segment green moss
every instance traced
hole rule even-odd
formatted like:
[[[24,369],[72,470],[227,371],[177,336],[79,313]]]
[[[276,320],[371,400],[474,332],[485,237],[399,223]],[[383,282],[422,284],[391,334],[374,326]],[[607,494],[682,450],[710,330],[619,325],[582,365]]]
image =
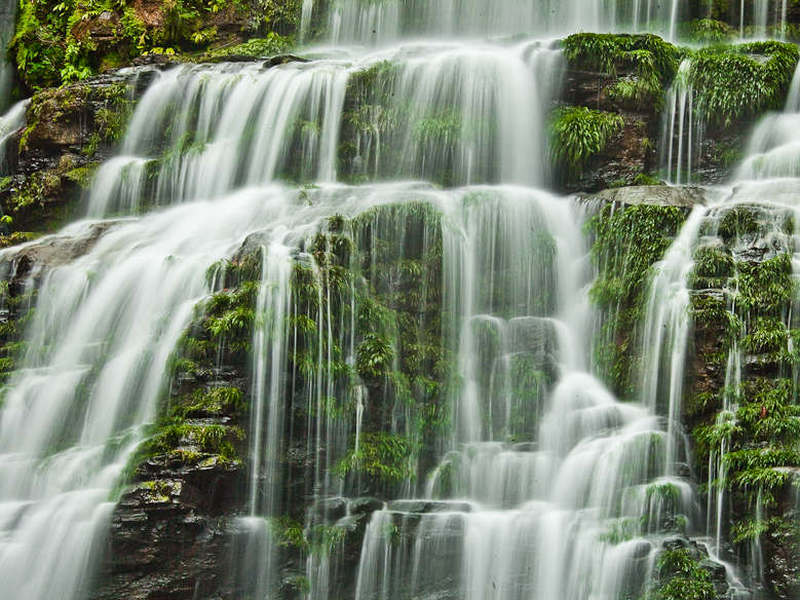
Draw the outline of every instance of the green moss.
[[[789,378],[755,378],[744,382],[741,389],[732,391],[740,405],[734,414],[724,415],[711,425],[697,427],[693,435],[698,444],[698,451],[701,456],[717,448],[724,439],[730,449],[723,458],[728,474],[727,479],[713,481],[712,485],[721,486],[736,492],[749,501],[744,504],[750,505],[757,494],[766,508],[774,502],[776,492],[786,486],[791,478],[791,470],[800,466],[800,449],[797,444],[800,434],[800,407],[794,404],[793,383]]]
[[[693,288],[707,287],[711,284],[718,283],[733,275],[735,266],[735,262],[731,254],[725,249],[713,246],[702,246],[695,251],[693,259],[694,265],[690,282]]]
[[[645,600],[715,600],[717,596],[709,570],[702,567],[701,563],[686,549],[681,548],[662,551],[658,557],[655,573],[655,586],[645,594]]]
[[[351,474],[364,474],[387,483],[399,483],[416,477],[413,460],[418,450],[417,444],[405,437],[383,432],[368,432],[361,435],[358,450],[352,449],[337,465],[334,470],[341,478]]]
[[[636,175],[632,183],[636,186],[660,186],[665,185],[663,181],[656,177],[645,173],[641,173]]]
[[[604,90],[611,100],[626,109],[637,110],[648,110],[653,108],[660,110],[663,103],[663,89],[658,79],[638,76],[626,76],[618,79]]]
[[[615,76],[621,71],[635,71],[644,79],[656,79],[663,84],[672,80],[676,74],[682,51],[655,35],[638,35],[579,33],[567,37],[562,43],[566,57],[571,67],[586,70],[595,70]]]
[[[792,279],[791,254],[785,253],[764,261],[754,263],[743,261],[736,263],[738,295],[736,299],[741,310],[764,316],[781,317],[786,306],[793,296],[795,288],[795,284]]]
[[[58,172],[54,170],[48,170],[34,172],[19,189],[10,197],[6,207],[6,211],[12,214],[17,213],[26,208],[37,207],[43,208],[49,198],[60,192],[61,182]]]
[[[782,106],[800,55],[794,44],[770,41],[766,42],[754,42],[732,46],[717,46],[700,49],[694,53],[690,76],[690,82],[697,92],[696,108],[710,125],[729,126],[735,121],[753,117],[767,110],[778,109]]]
[[[364,378],[370,380],[386,375],[391,365],[394,355],[394,351],[391,345],[387,339],[377,335],[371,334],[367,334],[359,345],[357,353],[356,366],[359,374]]]
[[[565,107],[557,110],[553,117],[551,125],[551,146],[554,158],[572,172],[580,172],[591,157],[603,151],[610,140],[621,131],[624,126],[624,120],[620,115],[594,110],[584,107]]]
[[[748,332],[742,341],[742,348],[748,352],[755,354],[770,354],[777,357],[781,352],[785,350],[788,340],[788,332],[784,323],[780,320],[776,318],[764,317],[757,317],[748,326]]]
[[[285,515],[278,517],[272,517],[268,519],[268,524],[273,535],[279,546],[286,548],[293,548],[301,550],[308,550],[308,541],[302,524]]]
[[[245,407],[242,391],[235,387],[222,386],[205,389],[197,389],[178,406],[174,409],[174,414],[182,418],[201,418],[211,416],[227,416],[232,417],[241,414]]]
[[[64,177],[68,180],[76,184],[83,189],[88,189],[100,163],[94,162],[83,166],[74,168],[64,173]]]
[[[236,443],[244,439],[244,433],[242,428],[215,424],[209,425],[192,423],[175,418],[168,421],[158,427],[153,435],[143,444],[138,452],[140,462],[143,457],[167,454],[180,454],[185,451],[183,447],[191,452],[193,448],[197,448],[204,453],[216,455],[228,461],[241,461],[241,457],[236,449]]]
[[[255,38],[243,43],[221,48],[214,49],[198,58],[199,61],[204,61],[224,59],[233,56],[237,57],[241,56],[254,58],[267,57],[285,53],[290,50],[293,44],[293,40],[289,37],[283,36],[275,32],[270,32],[265,38]]]

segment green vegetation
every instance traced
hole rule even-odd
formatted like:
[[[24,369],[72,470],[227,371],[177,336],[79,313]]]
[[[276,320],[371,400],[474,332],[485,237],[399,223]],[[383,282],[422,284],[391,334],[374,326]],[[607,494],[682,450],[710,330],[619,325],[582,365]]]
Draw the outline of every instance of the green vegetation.
[[[737,33],[731,25],[722,21],[708,18],[692,20],[685,26],[687,39],[695,43],[710,44],[718,44],[730,40],[735,37]]]
[[[740,354],[742,364],[731,379],[741,378],[741,384],[726,386],[727,377],[703,385],[702,392],[694,392],[686,401],[684,411],[694,425],[693,433],[696,469],[707,477],[709,463],[718,465],[708,483],[709,489],[726,489],[732,523],[730,537],[735,544],[748,544],[754,540],[772,538],[784,529],[784,505],[793,474],[800,465],[800,409],[796,402],[796,370],[800,360],[795,343],[800,333],[790,328],[790,311],[796,297],[790,245],[780,239],[785,232],[794,232],[794,219],[791,211],[747,205],[737,205],[712,214],[704,233],[718,236],[715,241],[695,250],[695,263],[690,282],[694,289],[703,292],[692,294],[693,314],[701,338],[713,335],[715,347],[702,357],[706,366],[698,369],[700,373],[725,373],[731,351]],[[741,248],[751,248],[764,239],[775,240],[770,252],[765,256],[741,254]],[[787,533],[777,545],[792,543],[794,533]],[[726,405],[733,407],[726,412],[720,409]]]
[[[298,26],[301,4],[299,0],[261,0],[254,2],[243,0],[165,0],[146,4],[129,0],[21,0],[16,31],[11,43],[11,51],[26,87],[36,89],[84,79],[92,74],[128,64],[134,58],[143,54],[164,54],[195,53],[225,45],[234,53],[258,56],[263,51],[279,48],[284,49],[292,42],[290,37]],[[263,40],[234,49],[237,43],[258,33],[267,34]],[[226,51],[220,50],[216,56],[224,56]]]
[[[784,487],[791,479],[791,471],[785,467],[800,467],[800,447],[797,441],[800,437],[800,407],[794,403],[793,382],[787,378],[755,378],[744,382],[741,390],[735,390],[740,404],[738,409],[729,419],[721,420],[712,425],[702,425],[695,430],[694,436],[703,455],[716,450],[722,440],[727,440],[730,449],[723,458],[728,468],[728,479],[713,483],[736,491],[753,500],[757,494],[768,508],[774,501],[774,493]]]
[[[698,110],[710,125],[729,126],[735,121],[753,117],[767,110],[780,108],[783,104],[797,64],[799,55],[797,47],[793,44],[771,41],[767,42],[754,42],[732,46],[714,46],[698,50],[693,54],[690,81],[696,92]]]
[[[672,80],[676,74],[682,50],[654,35],[599,34],[591,33],[579,33],[567,37],[562,43],[566,57],[572,67],[587,70],[593,70],[616,76],[621,72],[633,71],[644,79],[656,78],[662,85]]]
[[[593,110],[585,107],[565,107],[556,111],[551,126],[551,146],[554,157],[569,170],[573,172],[580,172],[591,157],[603,151],[610,140],[621,131],[625,123],[621,116],[610,113]]]
[[[358,449],[352,449],[338,464],[334,470],[341,477],[354,473],[364,474],[387,483],[399,483],[416,477],[416,467],[414,459],[417,450],[413,441],[399,435],[382,432],[369,432],[361,435]]]
[[[209,52],[200,56],[197,60],[223,60],[229,57],[250,57],[255,58],[266,57],[287,52],[291,48],[292,40],[275,32],[269,32],[265,38],[255,38],[243,43],[210,50]]]
[[[604,312],[603,329],[596,343],[596,360],[600,369],[613,389],[623,397],[628,397],[634,392],[630,378],[632,362],[636,357],[636,330],[642,319],[647,288],[652,266],[661,259],[686,218],[686,211],[676,207],[639,205],[633,206],[616,206],[606,203],[592,219],[589,226],[595,238],[592,253],[593,259],[599,270],[599,275],[591,290],[592,301]]]
[[[717,596],[709,570],[703,567],[700,561],[691,554],[687,548],[663,550],[657,560],[655,575],[655,583],[652,589],[645,594],[645,600],[714,600]]]
[[[226,386],[207,388],[198,388],[181,402],[173,411],[175,415],[184,418],[202,418],[218,416],[238,416],[243,412],[245,405],[242,392],[239,388]]]
[[[138,453],[140,457],[156,456],[166,454],[179,455],[183,461],[188,462],[195,458],[202,458],[201,454],[217,455],[224,460],[232,462],[242,460],[235,446],[238,441],[244,440],[244,433],[241,428],[215,424],[208,425],[194,423],[177,418],[173,418],[159,425],[154,435],[139,448]]]

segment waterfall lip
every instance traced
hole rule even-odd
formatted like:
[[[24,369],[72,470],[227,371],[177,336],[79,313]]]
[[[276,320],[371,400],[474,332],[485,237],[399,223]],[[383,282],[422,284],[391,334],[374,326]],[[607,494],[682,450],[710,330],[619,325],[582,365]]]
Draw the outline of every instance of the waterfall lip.
[[[723,208],[730,205],[747,204],[758,206],[777,208],[793,207],[800,205],[800,195],[797,190],[800,189],[800,176],[787,176],[783,177],[779,176],[761,179],[744,179],[734,181],[726,185],[716,186],[719,197],[716,202],[709,204],[709,208]]]

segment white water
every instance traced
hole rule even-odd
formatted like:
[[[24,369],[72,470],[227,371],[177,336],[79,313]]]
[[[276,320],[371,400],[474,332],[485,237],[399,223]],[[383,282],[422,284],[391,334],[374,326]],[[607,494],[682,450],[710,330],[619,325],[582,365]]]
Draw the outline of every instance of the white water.
[[[11,149],[10,145],[14,142],[16,133],[25,125],[26,110],[29,102],[26,100],[15,104],[4,114],[0,118],[0,176],[10,171],[9,161],[11,154]]]
[[[140,101],[119,155],[101,166],[90,196],[90,216],[137,213],[159,207],[164,211],[117,223],[84,253],[43,275],[27,358],[6,389],[0,427],[0,579],[14,598],[83,598],[112,507],[109,496],[144,424],[155,420],[167,360],[197,301],[210,292],[204,272],[216,259],[230,255],[255,231],[264,260],[253,347],[248,514],[241,521],[249,546],[240,565],[249,593],[263,599],[277,580],[276,546],[265,520],[285,510],[280,454],[286,449],[287,353],[296,334],[285,318],[298,315],[289,283],[293,267],[304,264],[318,279],[319,311],[312,315],[319,353],[302,400],[307,408],[307,450],[314,464],[307,488],[320,500],[343,494],[345,485],[330,473],[369,412],[361,384],[336,389],[329,354],[336,326],[345,363],[352,364],[356,343],[354,325],[340,327],[319,267],[304,247],[330,215],[355,216],[376,206],[422,202],[441,212],[447,346],[454,351],[462,387],[451,394],[452,427],[439,442],[446,451],[428,482],[404,482],[404,495],[435,501],[440,513],[419,512],[414,502],[394,503],[371,517],[357,575],[356,597],[398,599],[438,586],[472,600],[641,597],[661,541],[683,517],[690,532],[699,520],[690,484],[675,476],[680,438],[676,425],[686,336],[686,236],[667,256],[651,297],[649,338],[670,355],[657,356],[644,377],[653,392],[637,403],[621,403],[591,374],[588,289],[592,273],[581,228],[586,216],[571,201],[527,187],[547,182],[544,120],[561,76],[561,59],[546,41],[463,42],[453,38],[542,34],[589,29],[659,30],[674,38],[683,3],[642,0],[619,6],[614,2],[356,2],[339,2],[330,22],[334,41],[381,46],[378,50],[339,49],[323,59],[266,69],[259,65],[183,66],[163,73]],[[311,556],[308,567],[312,598],[329,597],[333,558]],[[336,185],[346,171],[350,180],[434,179],[446,191],[424,184]],[[328,418],[325,404],[333,397],[355,408],[345,420]],[[281,178],[321,186],[297,192],[268,185]],[[412,415],[393,416],[392,433],[404,434]],[[317,6],[303,2],[303,34]],[[395,226],[398,248],[415,234]],[[357,129],[346,152],[340,146],[347,127]],[[677,164],[691,164],[691,150],[677,149]],[[669,382],[657,381],[659,364],[670,364]],[[92,226],[80,223],[64,234],[80,237]],[[357,79],[372,68],[364,90]],[[519,369],[538,378],[520,382]],[[346,300],[355,306],[355,282]]]
[[[0,419],[0,577],[9,598],[84,598],[92,566],[96,566],[96,547],[104,535],[113,506],[111,492],[142,433],[141,426],[155,420],[158,400],[164,392],[169,356],[191,317],[196,303],[209,292],[205,271],[217,260],[231,254],[248,232],[290,210],[289,194],[277,189],[253,189],[214,203],[197,203],[141,219],[108,224],[78,223],[58,235],[69,240],[88,239],[86,251],[77,258],[44,272],[20,367],[3,390],[3,408]],[[95,242],[91,232],[98,227],[109,229]],[[16,249],[2,253],[12,268]]]
[[[333,0],[329,18],[329,26],[334,43],[385,44],[410,37],[462,37],[505,36],[521,34],[550,36],[579,31],[604,31],[613,30],[656,31],[674,40],[678,22],[686,8],[683,0],[633,0],[628,2],[612,0],[515,0],[487,3],[482,0],[389,0],[377,2],[356,0]]]
[[[561,55],[540,42],[528,42],[505,46],[429,42],[408,45],[359,57],[290,64],[270,69],[254,65],[187,66],[168,71],[151,86],[138,105],[119,156],[103,165],[96,178],[89,200],[89,215],[135,212],[145,207],[215,197],[239,186],[262,184],[281,177],[301,182],[334,182],[345,158],[339,154],[346,101],[349,117],[360,122],[356,135],[349,139],[357,150],[347,165],[352,177],[443,179],[450,185],[503,181],[528,184],[542,184],[546,173],[544,121],[548,104],[560,81]],[[348,84],[365,72],[376,73],[366,80],[373,91],[382,90],[388,100],[383,104],[348,92]],[[385,60],[398,65],[389,71]]]
[[[14,76],[13,70],[13,66],[8,60],[6,56],[6,50],[14,34],[14,25],[16,21],[17,5],[16,0],[2,0],[0,3],[0,49],[2,49],[2,54],[0,57],[0,111],[6,110],[10,103],[10,94]]]
[[[788,0],[753,0],[749,2],[741,0],[738,7],[739,13],[739,32],[741,38],[785,38],[787,30],[787,22]]]
[[[736,180],[746,180],[791,177],[800,177],[800,64],[797,70],[791,84],[786,104],[783,112],[766,115],[761,120],[750,138],[745,159],[739,167],[735,176]]]
[[[412,598],[443,586],[458,597],[482,599],[618,597],[643,593],[658,543],[665,522],[677,514],[686,516],[690,528],[696,515],[689,484],[668,476],[667,456],[671,444],[655,413],[642,404],[620,403],[585,367],[589,359],[587,291],[591,273],[580,231],[582,215],[570,202],[541,192],[509,190],[495,202],[471,204],[449,216],[455,228],[445,246],[446,297],[462,316],[463,330],[458,347],[459,369],[465,382],[455,400],[457,445],[433,474],[427,488],[431,497],[458,500],[432,513],[409,512],[398,502],[372,516],[362,551],[356,599]],[[552,380],[534,404],[502,410],[508,400],[520,402],[520,392],[507,365],[508,358],[529,357],[531,368],[551,372]],[[527,429],[515,430],[505,415],[519,409],[530,417]],[[531,230],[550,239],[548,254],[531,247]],[[447,573],[453,581],[436,582],[434,573]],[[501,340],[494,351],[485,349],[487,339]]]
[[[663,115],[661,146],[662,168],[665,172],[669,182],[680,185],[692,182],[692,173],[697,157],[697,153],[701,146],[704,126],[703,120],[694,108],[694,90],[690,80],[692,65],[691,59],[684,59],[679,66],[678,72],[666,95],[666,105]]]
[[[695,208],[667,254],[664,265],[655,278],[648,309],[646,347],[659,349],[645,355],[645,395],[653,398],[654,389],[669,394],[670,415],[678,407],[689,357],[685,333],[692,324],[688,312],[691,274],[695,251],[702,247],[715,248],[723,245],[717,229],[727,213],[740,207],[758,216],[761,230],[757,235],[747,234],[729,241],[731,254],[741,260],[761,260],[747,257],[749,252],[766,259],[786,251],[792,255],[793,278],[797,280],[799,269],[797,231],[785,231],[787,218],[798,219],[800,207],[797,194],[800,172],[800,138],[798,134],[800,106],[800,66],[789,90],[784,112],[766,115],[751,134],[745,158],[735,173],[730,187],[721,188],[716,195],[707,195],[711,206]],[[721,437],[716,445],[710,449],[708,461],[708,489],[706,511],[706,530],[713,556],[728,551],[728,531],[731,523],[727,455],[731,449],[731,438],[729,434]],[[750,327],[750,316],[736,306],[737,290],[734,276],[732,289],[725,289],[725,310],[743,319],[743,329],[731,342],[724,368],[724,387],[721,393],[721,405],[716,418],[716,425],[727,430],[735,427],[747,355],[741,344]],[[761,584],[765,575],[760,536],[749,543],[746,575],[752,586]],[[761,491],[755,490],[756,499],[752,508],[757,521],[764,518]],[[787,327],[792,327],[797,298],[785,310]],[[672,298],[667,304],[656,300],[656,296]]]

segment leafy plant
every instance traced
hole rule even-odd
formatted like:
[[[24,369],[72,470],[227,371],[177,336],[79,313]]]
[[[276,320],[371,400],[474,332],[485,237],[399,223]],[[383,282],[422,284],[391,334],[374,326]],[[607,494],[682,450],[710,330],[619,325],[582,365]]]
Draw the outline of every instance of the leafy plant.
[[[619,115],[594,110],[584,107],[566,107],[557,110],[551,125],[551,147],[555,158],[573,171],[581,171],[588,160],[593,156],[604,150],[609,141],[623,129],[624,119]]]

